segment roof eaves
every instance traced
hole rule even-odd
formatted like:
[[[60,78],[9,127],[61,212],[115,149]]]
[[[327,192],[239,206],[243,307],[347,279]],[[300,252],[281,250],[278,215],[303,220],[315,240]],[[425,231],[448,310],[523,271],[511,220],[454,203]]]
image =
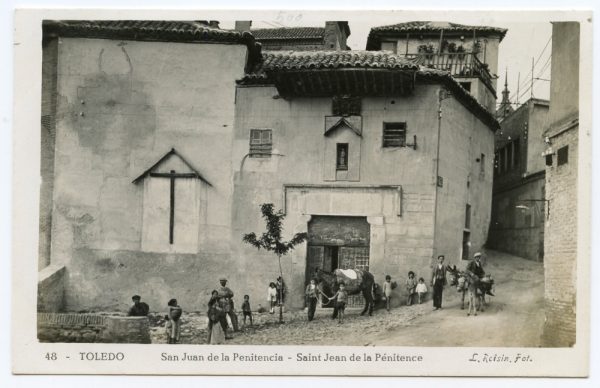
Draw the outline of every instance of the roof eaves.
[[[417,73],[418,78],[435,80],[440,81],[448,88],[459,101],[477,117],[494,132],[500,128],[500,124],[493,114],[482,105],[467,91],[458,83],[458,81],[447,72],[423,67]]]

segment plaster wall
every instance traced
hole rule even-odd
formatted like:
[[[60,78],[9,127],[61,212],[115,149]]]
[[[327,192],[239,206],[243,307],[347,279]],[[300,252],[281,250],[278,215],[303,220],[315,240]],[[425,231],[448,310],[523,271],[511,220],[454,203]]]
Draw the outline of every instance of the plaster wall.
[[[132,294],[140,294],[154,312],[162,310],[170,298],[175,296],[186,309],[203,310],[210,290],[216,286],[215,275],[205,268],[221,269],[220,263],[230,260],[229,247],[231,200],[231,149],[236,79],[242,77],[247,47],[240,45],[145,42],[74,38],[61,38],[58,42],[58,85],[52,226],[52,263],[66,265],[65,310],[127,310]],[[187,210],[190,225],[200,225],[196,228],[175,228],[176,236],[188,241],[185,252],[166,252],[151,244],[142,245],[145,184],[132,184],[133,180],[171,149],[175,148],[212,184],[200,199],[211,205],[203,207],[196,203],[185,204],[185,189],[177,198],[177,217]],[[167,191],[161,200],[168,208],[169,198]]]
[[[447,264],[461,264],[463,232],[468,230],[470,238],[469,256],[482,249],[487,239],[491,213],[494,143],[494,133],[453,98],[443,99],[440,135],[439,175],[443,180],[443,187],[437,187],[437,204],[435,246],[435,254],[445,254]],[[470,207],[470,227],[466,227],[465,223],[467,203]]]
[[[274,87],[238,87],[233,154],[235,181],[234,195],[232,241],[241,241],[233,247],[233,255],[239,257],[239,271],[246,275],[239,279],[251,297],[263,301],[267,284],[278,276],[277,258],[273,255],[242,244],[240,236],[251,231],[258,233],[264,231],[264,223],[260,218],[259,205],[269,201],[286,211],[285,234],[287,238],[298,232],[305,232],[312,215],[366,216],[370,226],[370,269],[381,284],[386,274],[403,283],[409,269],[426,278],[430,275],[430,265],[434,251],[435,165],[437,146],[437,106],[439,85],[418,85],[411,96],[383,98],[368,97],[362,98],[362,137],[347,128],[336,129],[360,141],[360,179],[355,182],[327,180],[322,172],[324,164],[336,162],[324,157],[327,139],[324,135],[324,117],[331,115],[331,98],[297,98],[286,100],[279,97]],[[474,205],[481,216],[473,217],[480,232],[475,232],[477,244],[482,244],[489,220],[489,207],[491,203],[491,168],[493,149],[493,133],[471,115],[462,105],[457,103],[449,109],[457,110],[455,124],[469,128],[456,131],[462,136],[481,136],[480,140],[455,145],[450,134],[442,140],[450,144],[444,148],[444,164],[457,157],[464,166],[466,157],[452,148],[465,152],[472,144],[488,155],[488,177],[472,188],[471,195],[478,195]],[[305,282],[306,244],[302,244],[282,261],[284,276],[288,284],[289,303],[293,307],[303,307],[303,293]],[[407,141],[412,144],[413,134],[417,136],[418,148],[382,148],[383,122],[407,121]],[[251,128],[270,128],[273,132],[273,152],[282,155],[269,158],[247,158]],[[460,219],[463,224],[466,190],[453,190],[446,194],[446,205],[461,202]],[[440,243],[460,248],[462,227],[459,232],[440,236],[451,241]],[[449,211],[444,220],[453,221],[459,216]],[[396,301],[404,300],[402,287],[398,287]],[[474,194],[482,189],[484,194]]]

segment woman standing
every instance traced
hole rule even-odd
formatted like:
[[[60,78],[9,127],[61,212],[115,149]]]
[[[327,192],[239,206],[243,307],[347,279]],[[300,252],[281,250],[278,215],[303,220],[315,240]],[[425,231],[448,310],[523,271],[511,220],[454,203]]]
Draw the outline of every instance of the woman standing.
[[[208,303],[208,320],[209,318],[208,327],[208,336],[207,343],[212,344],[221,344],[225,342],[225,335],[221,326],[220,322],[224,313],[218,302],[219,301],[218,292],[217,290],[213,290],[211,294],[211,298]]]

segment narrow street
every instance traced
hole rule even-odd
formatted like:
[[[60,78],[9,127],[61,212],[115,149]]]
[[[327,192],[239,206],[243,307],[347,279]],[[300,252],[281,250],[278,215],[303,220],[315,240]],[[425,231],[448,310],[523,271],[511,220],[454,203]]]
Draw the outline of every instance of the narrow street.
[[[468,317],[465,310],[461,310],[459,295],[454,287],[446,287],[444,294],[443,310],[433,312],[430,295],[427,301],[420,305],[397,307],[389,313],[382,309],[375,310],[373,317],[359,316],[360,310],[348,310],[343,325],[330,318],[331,309],[318,309],[314,322],[307,322],[305,311],[289,311],[284,313],[285,325],[278,324],[278,314],[254,314],[254,326],[244,328],[226,344],[263,345],[271,344],[286,345],[343,345],[366,346],[376,345],[393,346],[513,346],[534,347],[539,346],[544,319],[543,304],[543,264],[530,261],[502,253],[488,251],[485,270],[493,275],[496,283],[496,297],[488,297],[489,304],[483,313]],[[194,344],[204,344],[206,337],[206,316],[198,313],[188,313],[183,318],[181,343]],[[160,321],[152,329],[153,343],[164,343],[164,330]]]

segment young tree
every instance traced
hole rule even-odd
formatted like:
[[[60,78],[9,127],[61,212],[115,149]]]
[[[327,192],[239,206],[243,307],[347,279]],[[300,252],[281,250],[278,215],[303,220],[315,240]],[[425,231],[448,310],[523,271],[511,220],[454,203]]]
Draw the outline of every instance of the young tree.
[[[293,236],[291,240],[287,241],[282,241],[282,236],[283,228],[282,223],[285,217],[283,211],[274,211],[274,207],[272,203],[261,204],[261,210],[262,216],[265,220],[266,224],[266,230],[259,239],[254,232],[243,235],[243,241],[255,247],[260,250],[261,248],[269,252],[273,252],[277,255],[280,275],[283,283],[283,275],[281,263],[281,257],[285,255],[296,247],[295,246],[307,240],[307,233],[298,233]],[[282,304],[279,305],[279,322],[283,324]]]

